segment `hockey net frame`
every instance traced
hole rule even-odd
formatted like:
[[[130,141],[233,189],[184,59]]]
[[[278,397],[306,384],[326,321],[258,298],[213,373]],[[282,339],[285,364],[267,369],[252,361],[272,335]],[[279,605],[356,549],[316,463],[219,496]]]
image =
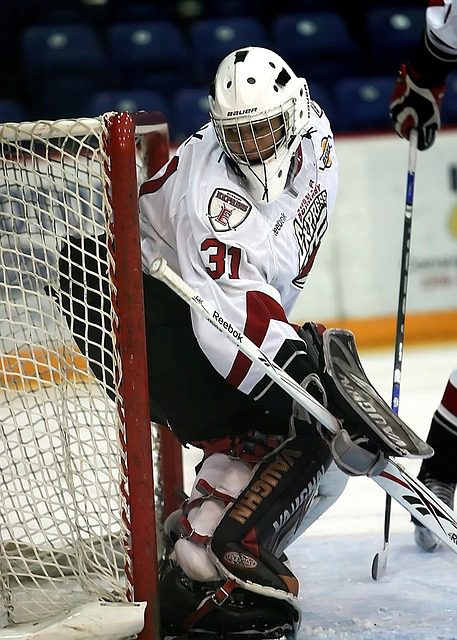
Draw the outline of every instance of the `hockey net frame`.
[[[161,113],[109,113],[97,118],[0,124],[0,349],[1,438],[0,448],[0,637],[31,638],[156,638],[158,626],[157,572],[161,553],[162,519],[178,505],[174,489],[182,486],[181,448],[168,429],[150,423],[138,215],[138,185],[167,161],[169,152],[167,124]],[[108,334],[94,344],[84,331],[75,342],[76,321],[64,300],[73,293],[72,271],[66,274],[67,290],[62,292],[61,260],[63,248],[75,237],[79,239],[84,262],[75,266],[82,271],[84,319],[91,324],[91,294],[90,265],[93,260],[96,278],[103,281],[102,313],[108,313]],[[100,347],[101,364],[95,377],[91,352]],[[84,254],[87,237],[92,241],[90,256]],[[112,346],[113,353],[105,353],[105,343]]]

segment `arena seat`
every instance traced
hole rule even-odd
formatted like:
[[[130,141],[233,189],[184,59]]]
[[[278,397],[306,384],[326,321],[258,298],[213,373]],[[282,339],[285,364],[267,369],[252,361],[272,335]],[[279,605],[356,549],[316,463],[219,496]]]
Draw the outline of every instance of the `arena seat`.
[[[303,75],[307,80],[330,86],[335,82],[346,75],[356,75],[364,73],[366,61],[360,50],[358,43],[353,39],[343,18],[335,12],[329,11],[320,11],[281,15],[272,22],[273,48],[285,59],[298,75]]]
[[[132,90],[116,90],[97,92],[89,99],[88,105],[86,111],[86,115],[91,116],[97,116],[110,111],[125,111],[129,112],[146,111],[159,111],[167,117],[169,116],[169,108],[166,99],[159,93],[151,90],[143,89]]]
[[[86,96],[95,90],[103,88],[109,81],[109,69],[107,57],[96,30],[86,24],[66,24],[64,25],[38,25],[26,28],[21,35],[21,49],[27,94],[36,117],[55,118],[71,117],[81,115],[85,106]]]
[[[385,129],[392,130],[389,115],[389,106],[394,82],[391,76],[368,77],[370,78],[349,77],[342,80],[335,86],[336,108],[338,115],[340,129],[346,131],[363,131]]]
[[[179,90],[174,94],[172,102],[172,135],[175,142],[180,142],[196,131],[209,120],[208,90],[203,88],[189,88]]]
[[[423,7],[403,7],[380,7],[369,10],[366,15],[366,31],[369,42],[369,47],[373,64],[373,73],[380,74],[395,74],[400,65],[413,48],[417,46],[424,26],[425,15]]]
[[[442,103],[442,124],[457,124],[457,72],[452,72],[447,79],[447,90]]]
[[[27,112],[25,106],[19,102],[15,100],[11,99],[0,99],[0,123],[11,122],[21,122],[27,120]]]
[[[228,17],[199,20],[194,21],[190,26],[190,33],[194,72],[194,82],[199,85],[208,87],[213,78],[219,62],[230,52],[239,48],[251,45],[268,47],[268,41],[266,32],[261,22],[251,17]]]
[[[185,43],[183,34],[178,26],[171,21],[165,20],[155,20],[148,22],[133,22],[117,23],[110,26],[107,33],[111,64],[116,70],[120,89],[145,88],[155,90],[169,96],[179,87],[188,75],[189,53]]]

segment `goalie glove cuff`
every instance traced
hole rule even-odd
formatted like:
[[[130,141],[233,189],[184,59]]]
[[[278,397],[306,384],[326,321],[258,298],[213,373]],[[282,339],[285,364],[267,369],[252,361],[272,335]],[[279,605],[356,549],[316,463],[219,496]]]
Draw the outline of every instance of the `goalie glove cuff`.
[[[354,476],[364,475],[369,476],[375,476],[380,474],[386,466],[388,460],[381,451],[371,452],[362,445],[367,444],[367,438],[363,436],[351,437],[345,429],[341,429],[331,442],[330,447],[336,465],[344,472],[349,475]]]

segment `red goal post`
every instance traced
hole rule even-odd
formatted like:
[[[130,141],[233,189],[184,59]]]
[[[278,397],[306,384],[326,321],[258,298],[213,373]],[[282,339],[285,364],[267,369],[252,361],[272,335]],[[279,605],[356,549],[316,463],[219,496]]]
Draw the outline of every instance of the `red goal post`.
[[[32,638],[48,626],[60,638],[122,638],[134,636],[150,640],[157,633],[157,576],[162,518],[176,506],[175,487],[182,487],[181,448],[168,430],[150,424],[138,216],[138,183],[153,174],[169,158],[168,129],[162,114],[109,113],[97,118],[0,124],[0,425],[0,638],[9,636],[13,626],[16,638]],[[70,619],[78,619],[78,635],[73,636]]]

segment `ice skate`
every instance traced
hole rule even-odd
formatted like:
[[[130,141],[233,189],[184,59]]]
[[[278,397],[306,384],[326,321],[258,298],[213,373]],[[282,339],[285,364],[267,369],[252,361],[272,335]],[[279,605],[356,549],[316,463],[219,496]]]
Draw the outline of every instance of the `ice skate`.
[[[425,485],[429,489],[446,504],[453,509],[456,484],[443,482],[427,476],[423,481]],[[434,533],[433,533],[417,521],[413,519],[415,526],[415,542],[424,552],[433,552],[441,546],[441,542]]]

